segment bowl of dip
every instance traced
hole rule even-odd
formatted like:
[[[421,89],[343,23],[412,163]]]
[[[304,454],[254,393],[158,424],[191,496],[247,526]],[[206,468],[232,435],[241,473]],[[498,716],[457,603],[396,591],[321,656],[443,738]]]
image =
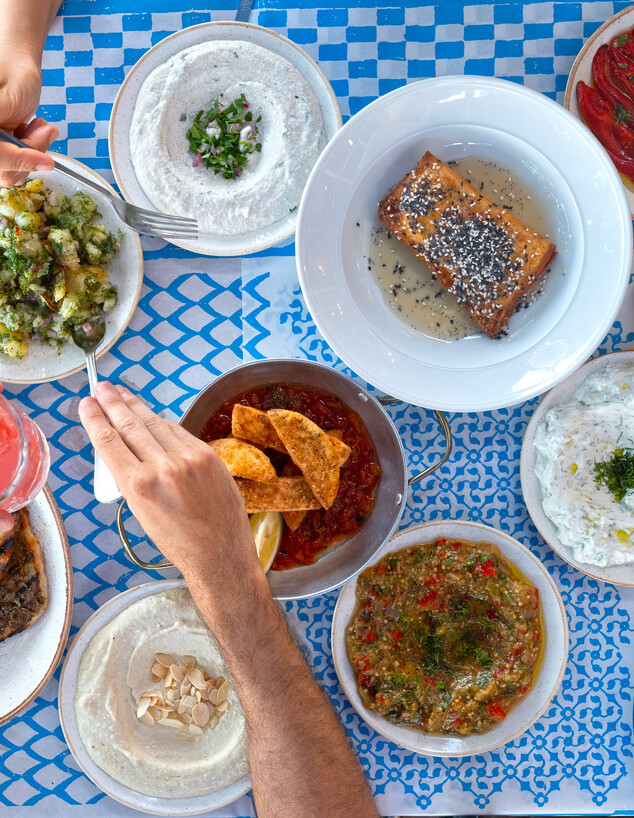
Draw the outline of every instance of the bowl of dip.
[[[335,609],[332,626],[333,661],[341,686],[356,712],[373,729],[395,744],[423,755],[455,757],[487,753],[521,736],[549,707],[560,686],[566,668],[569,639],[567,619],[560,594],[550,574],[535,555],[508,534],[479,523],[447,520],[416,525],[399,533],[380,549],[367,572],[378,577],[376,585],[362,585],[366,572],[343,586]],[[408,655],[409,660],[389,667],[389,653]],[[416,596],[414,604],[405,589],[414,583]],[[428,548],[433,560],[417,559]],[[367,619],[369,624],[359,633],[359,621]],[[380,612],[377,620],[371,620],[372,608]],[[530,672],[521,669],[530,661]]]
[[[609,476],[615,458],[623,457],[634,445],[634,350],[612,353],[592,359],[543,398],[527,426],[522,447],[520,465],[522,489],[529,514],[542,537],[559,556],[579,570],[594,578],[619,585],[634,586],[634,489],[625,487],[618,499],[599,475]]]
[[[290,40],[266,28],[239,22],[212,22],[189,27],[166,37],[141,57],[128,74],[114,101],[109,130],[109,152],[114,175],[124,198],[135,205],[198,220],[200,234],[197,242],[172,242],[197,254],[224,256],[244,255],[260,251],[290,238],[295,230],[299,203],[306,181],[321,151],[343,123],[333,89],[315,62]],[[233,179],[216,172],[190,150],[188,134],[199,111],[208,112],[217,100],[223,110],[243,95],[250,124],[257,132],[251,153],[242,145],[247,161]],[[213,152],[223,151],[222,141],[216,141],[220,127],[214,119],[204,130]]]
[[[183,580],[164,580],[135,587],[109,600],[90,617],[78,632],[66,656],[60,679],[59,708],[63,734],[78,765],[97,787],[124,805],[145,812],[162,815],[192,815],[219,808],[239,798],[250,789],[245,719],[233,683],[216,643],[196,609]],[[197,665],[213,677],[224,677],[229,683],[228,706],[213,729],[207,725],[202,735],[190,735],[189,740],[178,740],[175,736],[187,731],[157,723],[148,725],[137,718],[143,693],[164,690],[164,678],[152,680],[150,672],[157,653],[168,655],[181,664],[184,655],[195,656]]]

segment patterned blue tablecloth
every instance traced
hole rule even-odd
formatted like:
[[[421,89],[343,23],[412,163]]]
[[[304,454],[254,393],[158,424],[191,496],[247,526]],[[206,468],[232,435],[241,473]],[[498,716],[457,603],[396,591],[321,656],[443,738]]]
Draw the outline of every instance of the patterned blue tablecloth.
[[[538,536],[527,515],[520,490],[519,455],[523,431],[537,401],[531,401],[517,409],[451,416],[456,449],[450,461],[424,484],[413,489],[402,525],[446,517],[477,520],[502,528],[531,547],[552,572],[567,607],[571,631],[571,654],[563,685],[546,714],[522,737],[495,753],[458,760],[427,760],[385,741],[362,722],[342,694],[331,661],[329,634],[336,593],[286,606],[291,624],[306,642],[316,676],[332,697],[384,814],[463,813],[628,813],[634,806],[634,761],[632,751],[632,659],[630,641],[634,594],[592,580],[560,561]],[[318,8],[313,0],[258,1],[252,20],[287,35],[316,58],[333,85],[346,118],[383,93],[421,77],[459,73],[494,75],[521,82],[561,101],[573,58],[597,26],[627,3],[616,2],[407,2],[377,9],[372,0],[351,0],[349,8]],[[139,391],[148,403],[177,417],[203,384],[243,360],[274,356],[301,356],[342,368],[316,330],[298,289],[292,243],[246,259],[202,259],[153,239],[143,239],[147,272],[141,302],[127,332],[100,364],[100,372]],[[202,0],[67,0],[46,44],[41,113],[58,125],[62,134],[55,148],[90,165],[111,181],[106,130],[112,103],[126,72],[148,48],[176,29],[212,19],[230,19],[237,3]],[[73,634],[96,608],[124,589],[157,576],[134,571],[122,554],[114,527],[114,507],[95,505],[91,488],[92,452],[77,421],[78,396],[88,392],[83,372],[56,383],[6,390],[36,419],[50,440],[53,460],[50,482],[67,524],[75,572]],[[64,742],[56,708],[58,674],[27,712],[1,729],[0,803],[9,815],[67,815],[75,804],[88,817],[134,814],[106,797],[79,771]],[[441,442],[430,412],[399,404],[389,410],[403,438],[412,469],[438,454]],[[634,346],[634,313],[631,284],[629,300],[600,349],[604,351]],[[217,815],[253,815],[249,797]]]

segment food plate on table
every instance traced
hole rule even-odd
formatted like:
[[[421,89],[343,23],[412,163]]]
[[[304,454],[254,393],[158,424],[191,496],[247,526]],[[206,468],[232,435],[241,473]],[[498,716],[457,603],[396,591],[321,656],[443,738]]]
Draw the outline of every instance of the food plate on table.
[[[573,115],[581,119],[577,97],[577,84],[581,81],[589,86],[593,86],[592,71],[592,63],[598,49],[608,44],[616,37],[632,28],[634,24],[634,8],[630,6],[615,14],[596,30],[586,42],[574,61],[566,86],[564,105]],[[627,177],[621,176],[630,210],[634,216],[634,181],[628,181]]]
[[[171,796],[145,794],[113,778],[100,765],[110,766],[116,775],[140,775],[138,785],[144,788],[158,776],[158,785],[164,790],[182,783],[176,766],[179,758],[191,762],[201,741],[213,739],[216,731],[226,730],[219,739],[232,753],[234,746],[230,731],[235,728],[236,709],[242,712],[234,692],[228,696],[229,704],[218,723],[208,722],[196,734],[170,722],[183,717],[174,715],[168,724],[152,724],[156,693],[171,690],[166,674],[172,674],[165,666],[172,657],[178,664],[184,658],[185,666],[173,668],[178,678],[209,647],[202,644],[202,634],[175,627],[174,609],[188,621],[196,619],[196,628],[205,629],[188,594],[184,580],[164,580],[135,587],[116,596],[96,611],[84,624],[69,649],[61,674],[59,705],[61,725],[70,750],[83,772],[105,793],[126,806],[148,813],[162,815],[194,815],[221,807],[237,799],[251,788],[249,773],[232,774],[231,770],[222,773],[231,781],[218,786],[209,783],[208,791],[187,796],[174,792]],[[92,676],[105,686],[114,681],[114,687],[108,689],[107,703],[113,702],[113,710],[107,709],[104,736],[114,730],[111,741],[101,739],[91,726],[91,714],[104,708],[102,694],[84,682]],[[130,737],[129,752],[140,752],[138,769],[127,763],[125,754],[108,761],[108,754],[93,761],[94,747],[88,752],[81,733],[103,753],[110,746],[116,751]],[[120,680],[109,646],[118,639],[118,654],[130,665],[122,670]],[[212,743],[209,753],[211,775],[222,760]],[[141,633],[136,611],[142,610],[144,623],[160,622]],[[162,771],[144,767],[158,751]],[[144,702],[143,695],[136,701],[136,688],[152,692],[154,698]],[[206,663],[222,663],[216,648],[212,648],[212,657]],[[190,769],[188,780],[192,787],[197,786],[196,774],[192,777]],[[203,776],[202,759],[193,758]],[[202,679],[197,664],[191,671]],[[187,611],[181,614],[186,596]],[[193,655],[181,656],[187,650]],[[89,714],[82,723],[82,714]],[[157,647],[165,653],[155,653]],[[162,718],[160,710],[154,716]]]
[[[462,76],[437,78],[409,84],[376,100],[345,124],[318,159],[305,190],[300,208],[297,237],[297,269],[307,307],[327,342],[349,367],[375,386],[412,404],[455,411],[480,411],[516,404],[543,392],[573,371],[597,346],[614,320],[626,291],[632,260],[632,222],[620,179],[604,151],[582,124],[549,98],[506,80]],[[438,270],[425,281],[409,271],[423,240],[420,228],[433,208],[423,197],[410,197],[410,205],[420,207],[420,223],[408,226],[414,251],[383,230],[377,209],[392,193],[401,197],[427,150],[464,180],[465,190],[452,183],[455,213],[467,190],[474,201],[481,195],[496,203],[497,210],[489,206],[483,221],[504,225],[513,221],[498,211],[513,212],[515,237],[523,224],[557,249],[541,284],[530,289],[499,338],[490,338],[475,323],[463,322],[464,310],[449,312],[458,306]],[[453,229],[448,233],[464,243],[436,255],[436,259],[462,250],[466,265],[473,261],[469,236]],[[495,224],[496,242],[481,242],[509,256],[508,243]],[[435,242],[442,251],[443,232],[437,232]],[[509,291],[524,285],[518,280],[510,280]],[[394,124],[387,130],[380,125],[387,120]],[[415,322],[429,316],[426,326]]]
[[[632,398],[629,402],[629,415],[624,416],[624,428],[620,431],[616,425],[624,407],[616,400],[612,406],[597,405],[597,400],[610,397],[612,392],[624,398],[632,389],[609,389],[590,379],[624,371],[634,372],[634,351],[629,350],[601,356],[588,361],[572,375],[544,396],[527,426],[521,450],[520,470],[523,495],[532,520],[542,537],[559,556],[574,567],[594,578],[619,585],[634,586],[634,560],[619,562],[623,557],[628,558],[634,532],[634,510],[622,502],[612,506],[616,502],[595,469],[595,463],[610,463],[616,447],[626,453],[632,446]],[[551,496],[555,511],[545,512],[543,478],[537,475],[545,472],[546,465],[537,461],[536,435],[542,438],[541,449],[550,439],[555,445],[552,455],[561,466],[557,473],[557,482],[567,492],[582,479],[583,500],[579,501],[585,509],[582,534],[571,536],[589,551],[562,542],[560,536],[568,538],[571,534],[560,535],[560,525],[572,531],[571,525],[580,523],[572,517],[569,521],[560,514],[565,505],[566,493]],[[603,524],[610,510],[618,514],[618,531],[597,530],[597,544],[586,545],[596,512],[598,524]],[[589,429],[577,428],[577,447],[573,436],[567,439],[566,428],[556,417],[568,418],[571,411],[573,423],[584,412],[590,425]],[[603,416],[607,408],[607,434],[602,431],[603,420],[595,414],[598,409]],[[618,550],[616,564],[611,564],[610,550]],[[547,423],[549,414],[554,411],[557,424]],[[584,404],[570,408],[581,396]],[[599,437],[591,438],[597,428]],[[605,473],[605,465],[598,470]],[[615,536],[614,546],[609,545]],[[588,561],[586,554],[595,562]]]
[[[70,628],[73,602],[73,587],[71,558],[65,527],[50,488],[46,487],[27,507],[31,535],[39,544],[43,565],[39,565],[39,584],[43,587],[38,607],[44,608],[30,624],[23,620],[15,628],[26,627],[22,632],[17,632],[0,642],[0,659],[3,669],[0,685],[1,702],[0,711],[0,723],[4,723],[17,715],[37,697],[51,678],[62,656]],[[9,561],[8,572],[3,579],[3,585],[11,582],[13,563]],[[4,615],[2,621],[3,633],[7,624]],[[2,556],[6,555],[3,537]],[[3,608],[8,604],[3,597]]]
[[[225,256],[246,255],[287,240],[295,231],[299,198],[315,158],[341,126],[341,116],[334,92],[316,63],[294,43],[269,29],[239,22],[214,22],[192,26],[168,36],[152,48],[132,67],[119,91],[112,110],[109,133],[110,159],[117,182],[127,201],[145,208],[177,211],[193,206],[201,231],[198,242],[172,242],[199,254]],[[242,167],[227,167],[227,157],[241,156]],[[155,174],[147,158],[157,155],[159,166]],[[210,201],[199,198],[209,196],[208,185],[214,189]],[[268,214],[275,205],[275,220],[271,222]],[[181,190],[192,191],[180,201]],[[148,131],[158,127],[155,139]],[[143,140],[150,139],[149,151]]]
[[[462,648],[472,649],[473,656],[464,667],[478,661],[482,668],[472,680],[472,686],[452,695],[445,677],[438,669],[450,657],[449,670],[457,655],[453,651],[446,653],[436,645],[434,670],[425,670],[424,683],[434,696],[441,696],[442,706],[434,711],[441,718],[446,708],[460,705],[463,716],[445,728],[446,732],[424,732],[424,726],[412,726],[415,700],[403,687],[410,682],[406,663],[402,663],[389,674],[389,685],[377,684],[377,689],[389,691],[375,697],[390,718],[365,707],[356,684],[370,684],[373,692],[375,680],[362,678],[364,673],[371,675],[374,671],[370,656],[356,657],[354,668],[348,653],[347,630],[360,612],[357,591],[358,584],[365,573],[349,582],[342,588],[333,617],[332,632],[333,659],[339,680],[354,709],[377,732],[402,747],[424,755],[452,757],[472,755],[491,751],[513,740],[526,730],[546,711],[560,686],[566,666],[568,650],[568,625],[562,601],[554,582],[541,562],[526,548],[507,534],[479,523],[451,521],[440,521],[415,526],[398,534],[377,553],[371,566],[378,566],[378,574],[385,577],[397,555],[413,554],[418,544],[429,544],[431,549],[443,548],[439,556],[448,561],[462,549],[478,546],[488,551],[467,562],[469,572],[485,583],[499,572],[500,579],[507,577],[506,587],[514,596],[520,584],[530,590],[527,605],[540,638],[528,640],[532,644],[541,644],[541,650],[534,655],[532,683],[527,685],[525,679],[513,683],[522,684],[519,697],[508,710],[501,709],[494,687],[499,677],[506,683],[507,667],[490,654],[480,652],[477,639],[469,637]],[[479,604],[475,596],[463,595],[456,584],[455,571],[448,567],[442,575],[433,568],[421,585],[423,597],[415,603],[416,612],[429,608],[430,617],[455,615],[454,629],[470,621],[471,609]],[[382,622],[395,621],[389,632],[395,644],[409,628],[417,627],[418,612],[409,617],[401,612],[403,597],[395,595],[385,608]],[[480,701],[485,704],[489,695],[494,696],[493,707],[486,706],[490,717],[484,725],[474,722],[473,732],[457,733],[470,710],[476,714]],[[498,602],[485,611],[482,621],[492,628],[498,626],[497,619],[510,621],[504,612],[512,598],[502,590]],[[400,689],[410,723],[394,723],[392,707]],[[383,635],[365,630],[361,645],[368,648],[383,642]],[[531,646],[509,642],[507,655],[524,660],[524,650]],[[419,639],[423,666],[430,651],[426,630]],[[371,586],[370,593],[382,609],[381,589]],[[459,598],[460,605],[452,609],[454,597]],[[477,690],[472,701],[468,689]],[[494,633],[488,636],[497,644]],[[414,566],[420,564],[414,555]]]
[[[93,224],[105,226],[107,232],[121,241],[118,251],[108,261],[94,263],[109,279],[109,284],[117,288],[117,304],[105,312],[106,328],[104,340],[97,351],[97,359],[108,351],[124,332],[130,321],[140,297],[143,277],[143,257],[138,235],[127,228],[122,231],[122,224],[114,214],[106,199],[89,188],[82,189],[82,185],[55,170],[30,174],[30,180],[42,179],[45,189],[63,193],[71,199],[78,191],[86,194],[97,207],[98,211],[92,219]],[[0,381],[8,383],[39,383],[56,380],[82,370],[85,365],[85,353],[69,339],[58,350],[57,346],[31,339],[22,358],[8,356],[0,351]],[[114,189],[93,170],[68,157],[55,156],[56,160],[85,175],[107,188],[116,196]],[[74,272],[68,269],[64,253],[73,251],[67,247],[65,234],[61,234],[58,245],[68,285]],[[92,270],[83,259],[79,271]],[[43,294],[50,301],[51,294]],[[53,305],[57,311],[61,303]]]

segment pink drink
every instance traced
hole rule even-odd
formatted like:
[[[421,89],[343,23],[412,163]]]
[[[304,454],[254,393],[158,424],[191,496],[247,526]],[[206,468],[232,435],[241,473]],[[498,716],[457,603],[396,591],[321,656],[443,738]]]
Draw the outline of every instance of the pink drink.
[[[48,444],[38,426],[29,418],[9,403],[4,397],[0,394],[0,509],[10,512],[14,512],[31,502],[41,489],[47,477],[50,463]]]

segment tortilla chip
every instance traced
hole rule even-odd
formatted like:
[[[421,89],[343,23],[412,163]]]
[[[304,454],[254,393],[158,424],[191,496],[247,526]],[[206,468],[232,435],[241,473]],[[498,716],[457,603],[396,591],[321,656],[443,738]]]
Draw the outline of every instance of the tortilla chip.
[[[245,478],[261,482],[274,481],[277,476],[274,468],[268,457],[258,448],[244,441],[233,438],[212,440],[207,444],[216,452],[227,468],[232,476]]]
[[[349,446],[343,442],[343,432],[338,429],[327,431],[327,434],[336,441],[335,449],[339,454],[339,466],[343,465],[348,459],[351,453],[351,450]]]
[[[275,449],[282,452],[287,452],[265,412],[240,404],[234,404],[232,412],[232,434],[237,437],[263,447]]]
[[[291,531],[297,531],[308,511],[303,510],[301,511],[286,511],[282,513],[286,524]],[[285,464],[280,475],[283,477],[287,477],[301,475],[301,472],[290,458]]]
[[[313,494],[303,477],[281,477],[273,481],[262,483],[249,480],[237,479],[236,484],[242,495],[246,505],[246,510],[248,514],[266,511],[300,511],[320,508],[320,504]]]
[[[267,414],[295,465],[301,470],[309,486],[324,508],[330,508],[335,500],[339,487],[339,469],[341,462],[341,447],[345,446],[350,451],[347,446],[324,432],[317,425],[301,414],[287,410],[271,409]]]

